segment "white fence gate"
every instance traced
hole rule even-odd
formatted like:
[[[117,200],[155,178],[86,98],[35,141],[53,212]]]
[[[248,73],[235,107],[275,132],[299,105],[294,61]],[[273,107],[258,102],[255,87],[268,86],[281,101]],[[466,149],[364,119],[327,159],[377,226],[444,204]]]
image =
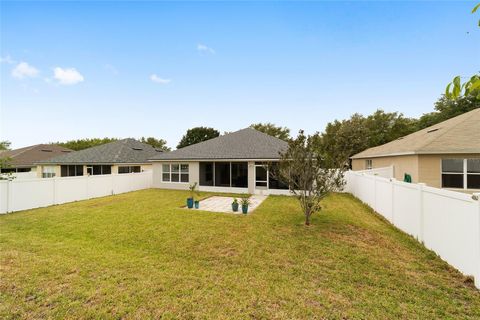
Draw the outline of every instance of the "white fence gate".
[[[345,191],[351,193],[368,205],[398,228],[418,239],[429,249],[434,251],[443,259],[466,275],[472,275],[475,279],[475,285],[480,289],[480,205],[479,194],[472,195],[436,188],[428,187],[423,184],[404,183],[391,178],[386,178],[362,172],[348,171],[345,176],[347,182]]]
[[[124,174],[117,174],[94,176],[90,176],[47,178],[23,179],[8,181],[4,180],[0,182],[0,214],[4,213],[17,211],[76,201],[128,192],[152,187],[152,171],[147,172]]]

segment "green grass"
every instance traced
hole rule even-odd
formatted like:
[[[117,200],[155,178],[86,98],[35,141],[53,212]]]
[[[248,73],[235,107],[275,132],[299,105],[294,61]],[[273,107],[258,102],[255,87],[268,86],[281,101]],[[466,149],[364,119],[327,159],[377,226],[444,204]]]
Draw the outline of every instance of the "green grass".
[[[295,199],[287,197],[269,197],[253,214],[246,216],[194,211],[180,208],[185,202],[188,192],[151,189],[137,192],[10,214],[0,217],[0,318],[166,318],[291,319],[296,318],[363,319],[367,318],[396,319],[480,318],[480,294],[467,279],[414,240],[391,226],[351,196],[338,194],[332,195],[325,200],[323,211],[314,217],[310,227],[303,226],[303,218]]]

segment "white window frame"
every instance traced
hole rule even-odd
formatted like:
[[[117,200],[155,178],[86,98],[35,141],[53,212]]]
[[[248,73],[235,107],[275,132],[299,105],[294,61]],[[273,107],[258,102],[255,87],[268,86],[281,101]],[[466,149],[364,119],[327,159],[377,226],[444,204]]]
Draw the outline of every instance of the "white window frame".
[[[373,160],[371,159],[366,159],[365,162],[365,168],[366,170],[370,170],[373,169]]]
[[[43,166],[42,169],[42,178],[51,178],[55,177],[55,166]]]
[[[190,173],[189,171],[190,167],[188,163],[162,163],[162,173],[161,177],[162,183],[172,183],[189,184],[190,182]],[[178,174],[178,181],[172,181],[172,175],[174,174]],[[186,182],[182,182],[182,175],[187,175],[188,178]],[[164,174],[168,174],[167,173],[169,174],[169,181],[164,180]],[[173,166],[177,166],[178,164],[178,172],[173,172]],[[169,167],[169,171],[168,172],[164,171],[164,166],[168,166]],[[186,166],[187,168],[186,172],[182,170],[182,166]]]
[[[462,175],[463,177],[463,188],[445,187],[443,187],[443,181],[442,184],[442,188],[453,189],[474,190],[479,190],[477,189],[469,189],[468,186],[468,176],[471,175],[480,175],[480,173],[469,173],[468,170],[468,160],[476,160],[480,158],[463,158],[465,159],[459,158],[442,158],[441,161],[441,180],[443,180],[443,175]],[[444,171],[443,168],[443,160],[462,160],[463,162],[463,168],[462,172],[452,172]]]

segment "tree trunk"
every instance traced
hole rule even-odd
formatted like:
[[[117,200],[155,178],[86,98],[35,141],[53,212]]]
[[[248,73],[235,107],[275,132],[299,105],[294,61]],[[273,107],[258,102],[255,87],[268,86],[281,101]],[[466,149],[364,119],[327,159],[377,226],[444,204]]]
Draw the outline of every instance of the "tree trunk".
[[[305,225],[309,226],[310,224],[310,218],[311,214],[310,212],[306,212],[305,215]]]

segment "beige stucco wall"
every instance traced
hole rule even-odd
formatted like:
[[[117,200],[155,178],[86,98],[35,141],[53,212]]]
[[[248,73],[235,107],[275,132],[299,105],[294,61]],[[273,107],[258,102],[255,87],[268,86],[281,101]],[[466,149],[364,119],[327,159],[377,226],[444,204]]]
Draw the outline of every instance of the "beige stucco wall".
[[[162,162],[154,162],[152,166],[153,174],[153,187],[158,188],[171,189],[184,190],[188,190],[190,184],[192,184],[196,182],[199,183],[199,162],[167,162],[170,164],[189,164],[189,183],[167,182],[162,182]]]
[[[418,155],[406,155],[404,156],[394,156],[386,157],[368,158],[372,160],[372,168],[379,168],[393,166],[394,168],[394,177],[398,180],[404,180],[404,174],[406,173],[410,174],[412,178],[412,182],[419,182],[419,174],[418,159]],[[366,159],[352,159],[352,170],[357,171],[366,169]]]

